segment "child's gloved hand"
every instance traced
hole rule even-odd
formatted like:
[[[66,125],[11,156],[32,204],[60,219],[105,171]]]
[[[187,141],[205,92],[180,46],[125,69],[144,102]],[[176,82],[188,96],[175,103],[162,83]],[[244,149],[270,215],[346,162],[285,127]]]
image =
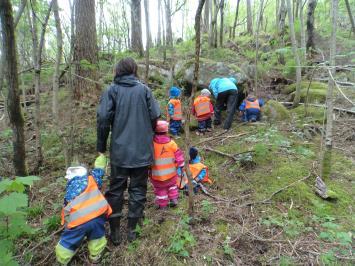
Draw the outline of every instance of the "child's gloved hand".
[[[105,170],[107,163],[107,159],[105,155],[101,154],[96,158],[94,165],[95,168],[99,168]]]

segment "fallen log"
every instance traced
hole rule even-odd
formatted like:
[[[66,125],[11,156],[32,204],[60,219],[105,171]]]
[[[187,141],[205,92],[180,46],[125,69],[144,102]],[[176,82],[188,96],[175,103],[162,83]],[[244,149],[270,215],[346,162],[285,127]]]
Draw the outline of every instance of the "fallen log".
[[[355,114],[355,111],[353,111],[351,110],[338,107],[333,107],[334,110],[340,111],[352,114]],[[309,106],[320,107],[324,108],[326,107],[325,105],[317,104],[308,104]],[[290,106],[293,105],[293,102],[278,102],[284,105]],[[304,103],[299,103],[300,105],[304,105]]]

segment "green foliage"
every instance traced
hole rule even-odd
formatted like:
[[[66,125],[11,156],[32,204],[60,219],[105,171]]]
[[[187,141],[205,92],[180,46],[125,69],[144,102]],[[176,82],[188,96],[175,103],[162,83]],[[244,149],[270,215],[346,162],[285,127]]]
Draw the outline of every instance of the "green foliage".
[[[44,210],[43,206],[41,205],[34,205],[36,206],[29,207],[27,211],[27,214],[28,218],[35,218],[42,215]]]
[[[23,234],[31,234],[35,231],[27,225],[26,216],[28,202],[28,198],[26,194],[24,194],[25,190],[25,185],[32,185],[34,181],[39,180],[39,178],[35,176],[29,176],[25,177],[18,177],[13,180],[7,179],[0,181],[0,244],[1,242],[0,261],[0,265],[18,265],[12,258],[13,242]]]
[[[291,215],[286,215],[288,216],[267,217],[266,219],[262,220],[262,223],[268,227],[275,226],[281,227],[284,231],[287,236],[293,238],[297,236],[305,230],[304,223],[304,222]]]
[[[59,228],[61,221],[61,220],[60,216],[56,215],[52,215],[44,220],[43,223],[45,227],[48,232],[53,231]]]
[[[211,202],[207,200],[204,200],[200,203],[202,204],[202,208],[201,208],[204,215],[206,217],[211,214],[215,211],[215,209],[211,203]]]
[[[285,120],[290,118],[290,114],[286,107],[274,100],[269,100],[263,108],[263,112],[267,119],[272,121]]]
[[[96,65],[91,63],[87,60],[86,59],[82,59],[80,62],[80,65],[83,70],[94,70],[98,67]]]
[[[177,224],[177,229],[174,234],[170,239],[170,244],[167,251],[182,257],[188,257],[189,253],[188,249],[193,247],[196,243],[196,241],[194,237],[189,230],[189,224],[190,218],[187,216],[183,216],[178,225]]]
[[[0,140],[4,140],[11,139],[12,137],[12,135],[13,131],[9,128],[7,129],[5,129],[0,132]]]

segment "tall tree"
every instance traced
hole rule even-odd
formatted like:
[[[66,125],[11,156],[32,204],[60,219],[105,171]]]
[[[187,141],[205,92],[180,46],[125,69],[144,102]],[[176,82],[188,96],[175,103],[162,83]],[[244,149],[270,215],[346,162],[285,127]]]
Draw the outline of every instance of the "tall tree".
[[[278,27],[280,35],[283,36],[285,33],[285,22],[286,18],[287,10],[285,3],[285,0],[281,0],[279,9],[279,13],[278,20],[279,20]]]
[[[166,45],[168,46],[172,46],[173,44],[173,37],[171,20],[172,16],[171,11],[171,4],[170,0],[164,0],[165,6],[165,13],[166,31]]]
[[[310,0],[308,1],[307,20],[307,45],[306,43],[307,52],[310,51],[311,53],[315,50],[314,35],[314,15],[317,4],[317,0]]]
[[[203,21],[203,33],[207,34],[209,32],[210,22],[210,15],[211,17],[210,10],[210,5],[212,4],[211,0],[206,0],[204,8]]]
[[[265,0],[261,0],[260,2],[258,19],[257,20],[257,24],[255,36],[256,41],[256,45],[255,62],[255,84],[254,86],[256,91],[258,88],[258,60],[259,42],[259,31],[262,17],[264,1]]]
[[[235,38],[236,34],[236,30],[238,18],[239,8],[240,0],[237,0],[236,12],[233,26],[233,30],[232,35],[233,39]]]
[[[349,2],[349,0],[345,0],[346,6],[348,13],[351,24],[353,34],[355,35],[355,25],[354,18],[352,14],[351,9]]]
[[[145,57],[146,61],[145,66],[145,80],[146,84],[148,84],[149,78],[149,51],[151,40],[150,26],[149,15],[149,5],[148,0],[144,0],[145,11],[145,15],[146,33],[146,52]]]
[[[63,38],[62,34],[61,23],[59,13],[58,0],[53,0],[53,11],[55,20],[56,32],[57,49],[56,53],[56,57],[55,68],[53,78],[53,103],[52,110],[54,118],[55,123],[58,127],[59,122],[58,113],[58,98],[59,82],[60,66],[62,57],[63,45]]]
[[[35,123],[36,145],[37,162],[36,171],[42,165],[43,159],[41,139],[41,115],[40,100],[41,78],[42,58],[42,54],[44,47],[46,30],[53,5],[53,0],[51,1],[47,11],[46,15],[42,24],[40,35],[38,37],[38,25],[37,6],[37,1],[33,0],[31,2],[32,19],[29,15],[29,22],[31,30],[33,47],[32,51],[32,55],[34,71],[35,97],[35,104],[36,108],[35,115]]]
[[[224,0],[221,0],[220,3],[220,41],[219,39],[220,43],[220,47],[224,46],[223,45],[224,26]]]
[[[191,143],[190,131],[191,113],[191,108],[197,87],[199,76],[199,64],[201,45],[201,15],[203,7],[205,0],[199,0],[199,4],[196,12],[195,19],[195,37],[196,35],[195,44],[195,56],[194,69],[193,84],[192,91],[191,95],[189,99],[189,104],[186,110],[185,136],[185,154],[189,154],[189,150]],[[188,175],[188,180],[190,185],[188,186],[189,192],[189,213],[191,217],[193,214],[193,208],[194,204],[193,200],[192,175],[189,167],[186,167],[187,177]],[[185,165],[188,166],[189,164],[188,156],[185,156]]]
[[[291,40],[292,44],[292,48],[295,59],[296,67],[296,90],[294,99],[293,104],[294,107],[297,107],[300,101],[301,89],[301,66],[299,57],[298,52],[298,48],[296,39],[295,34],[294,26],[294,22],[292,10],[291,0],[287,0],[287,9],[289,21],[290,33]]]
[[[16,53],[16,42],[14,30],[14,23],[12,13],[12,8],[10,0],[2,0],[0,3],[0,22],[2,39],[2,52],[6,68],[5,69],[5,75],[8,85],[7,105],[9,118],[13,134],[13,163],[16,176],[27,176],[24,131],[24,119],[22,115],[20,101],[20,97],[18,81],[17,54]]]
[[[302,0],[298,0],[299,2],[299,11],[300,29],[300,35],[301,39],[300,46],[303,52],[304,59],[306,56],[306,41],[305,37],[304,20],[303,15],[304,11],[304,7],[306,3],[307,0],[304,1],[304,3],[302,3]]]
[[[321,172],[321,177],[324,179],[329,179],[331,172],[331,164],[332,166],[331,160],[332,156],[333,136],[333,91],[335,84],[335,82],[332,77],[329,77],[328,83],[327,98],[326,102],[327,110],[327,117],[325,137],[325,149],[323,154]],[[335,73],[335,69],[336,43],[337,20],[338,14],[338,0],[332,0],[331,12],[332,24],[332,30],[330,42],[330,50],[329,61],[331,69],[331,72],[334,77]]]
[[[210,31],[209,36],[209,46],[212,47],[216,48],[217,46],[217,38],[218,34],[217,27],[217,23],[218,15],[220,7],[220,0],[214,0],[213,11],[213,15],[211,23]]]
[[[75,26],[75,36],[74,57],[75,69],[74,90],[75,100],[81,100],[85,94],[85,96],[94,97],[98,94],[100,89],[97,82],[97,69],[98,55],[97,38],[95,14],[95,0],[74,0]]]
[[[247,2],[247,32],[250,34],[254,33],[253,32],[252,19],[253,21],[252,14],[252,9],[250,0],[245,1]]]
[[[158,0],[158,24],[157,41],[157,46],[160,46],[162,43],[162,25],[161,10],[162,6],[161,8],[161,1],[163,0]]]
[[[131,43],[131,47],[133,51],[138,53],[141,56],[143,56],[142,32],[141,13],[141,0],[131,0],[131,26],[132,30]]]

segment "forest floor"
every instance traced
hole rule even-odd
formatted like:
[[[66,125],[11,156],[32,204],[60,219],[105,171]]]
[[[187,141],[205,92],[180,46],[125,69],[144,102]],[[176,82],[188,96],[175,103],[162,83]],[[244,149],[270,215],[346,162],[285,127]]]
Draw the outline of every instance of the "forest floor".
[[[235,120],[232,129],[225,133],[218,127],[209,135],[198,137],[192,134],[192,143],[198,147],[214,183],[206,188],[210,195],[199,193],[194,198],[195,204],[193,220],[187,216],[187,197],[181,193],[178,207],[165,211],[155,210],[153,188],[149,183],[148,198],[143,225],[139,229],[141,237],[133,243],[123,242],[118,248],[109,244],[102,261],[103,265],[272,265],[329,264],[350,265],[354,263],[353,246],[354,222],[353,205],[354,193],[353,184],[355,174],[353,128],[354,116],[339,112],[335,112],[334,143],[331,179],[325,180],[327,187],[337,193],[337,200],[323,200],[314,193],[315,178],[320,174],[321,134],[324,128],[324,112],[312,109],[308,116],[304,118],[304,107],[288,110],[282,118],[264,119],[259,123],[248,124]],[[33,234],[22,238],[17,242],[16,257],[21,265],[51,265],[55,263],[54,248],[60,236],[60,215],[65,187],[64,172],[64,144],[53,124],[50,107],[51,93],[42,93],[43,147],[45,161],[38,174],[42,178],[31,189],[28,217],[30,225],[38,230]],[[96,155],[96,122],[95,107],[82,104],[75,106],[74,154],[77,160],[91,167]],[[3,129],[0,135],[1,164],[6,174],[11,173],[8,154],[11,154],[11,131]],[[61,118],[60,130],[67,130],[71,122],[69,118],[72,107],[68,105],[68,93],[63,89],[60,94]],[[29,122],[25,125],[30,170],[36,162],[34,152],[33,124]],[[270,77],[260,92],[272,99],[282,99],[287,97],[275,91]],[[82,265],[88,262],[87,247],[82,245],[71,265]],[[30,121],[34,108],[30,106],[26,114],[26,120]],[[127,222],[123,220],[122,230],[124,233]],[[176,141],[183,148],[183,138]]]

